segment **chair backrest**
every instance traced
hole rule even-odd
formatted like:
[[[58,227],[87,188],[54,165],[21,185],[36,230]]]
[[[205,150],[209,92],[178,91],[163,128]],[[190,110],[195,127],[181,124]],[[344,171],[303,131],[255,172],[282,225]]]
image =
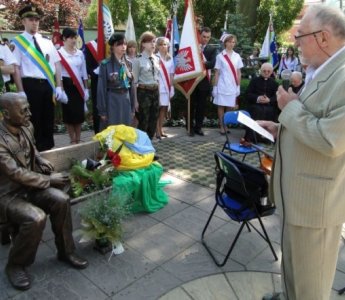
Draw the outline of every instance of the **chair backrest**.
[[[238,117],[239,111],[228,111],[230,112],[226,112],[224,115],[223,121],[225,126],[232,125],[237,125],[238,123]],[[249,117],[250,117],[250,115],[247,111],[243,110],[239,110],[243,113]]]
[[[215,155],[217,166],[222,174],[226,179],[226,184],[225,182],[224,189],[225,193],[232,197],[238,198],[238,200],[244,201],[248,201],[254,203],[260,203],[260,197],[267,197],[268,191],[268,183],[264,172],[261,170],[250,165],[240,161],[228,155],[223,152],[216,152]],[[219,187],[220,183],[217,183],[217,190]]]

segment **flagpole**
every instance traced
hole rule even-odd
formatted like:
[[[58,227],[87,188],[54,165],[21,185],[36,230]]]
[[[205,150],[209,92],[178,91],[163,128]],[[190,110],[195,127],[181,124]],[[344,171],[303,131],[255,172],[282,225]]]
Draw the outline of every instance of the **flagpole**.
[[[128,1],[128,5],[129,13],[131,13],[131,4],[132,0],[126,0]]]
[[[224,30],[226,33],[227,29],[227,25],[229,14],[229,10],[226,10],[225,19],[224,26]]]

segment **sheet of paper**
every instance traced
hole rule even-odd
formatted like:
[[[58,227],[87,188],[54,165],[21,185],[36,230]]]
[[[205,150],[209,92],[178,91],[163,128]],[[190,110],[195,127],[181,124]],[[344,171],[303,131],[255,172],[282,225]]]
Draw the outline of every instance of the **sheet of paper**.
[[[246,115],[240,111],[239,111],[237,120],[242,124],[248,127],[266,138],[273,142],[274,142],[274,138],[270,132],[260,126],[257,122]]]

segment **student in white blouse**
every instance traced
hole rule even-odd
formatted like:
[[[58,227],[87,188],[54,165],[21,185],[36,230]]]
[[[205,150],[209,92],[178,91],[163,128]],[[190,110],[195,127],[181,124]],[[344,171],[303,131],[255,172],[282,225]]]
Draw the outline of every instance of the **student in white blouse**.
[[[71,144],[76,144],[80,142],[81,126],[85,119],[85,111],[86,105],[85,101],[89,100],[89,92],[87,88],[87,81],[88,77],[84,55],[81,51],[76,48],[77,39],[77,35],[76,31],[70,28],[65,28],[62,33],[62,37],[65,45],[58,50],[61,58],[62,70],[62,79],[64,88],[68,99],[67,103],[62,103],[63,122],[65,123],[70,139]]]
[[[283,55],[280,62],[278,73],[280,75],[283,70],[287,69],[293,71],[297,71],[297,66],[299,65],[299,61],[296,55],[295,56],[295,51],[294,47],[290,46],[287,49],[286,54]]]

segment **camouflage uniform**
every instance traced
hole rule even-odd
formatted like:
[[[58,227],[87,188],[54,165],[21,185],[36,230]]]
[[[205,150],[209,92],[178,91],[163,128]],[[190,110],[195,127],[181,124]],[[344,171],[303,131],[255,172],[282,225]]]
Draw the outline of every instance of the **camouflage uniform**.
[[[144,52],[137,58],[133,62],[133,73],[134,79],[137,85],[137,100],[139,105],[139,109],[136,115],[139,122],[138,129],[145,131],[152,140],[155,133],[159,111],[159,87],[158,83],[159,77],[159,58],[155,55],[149,56]]]

